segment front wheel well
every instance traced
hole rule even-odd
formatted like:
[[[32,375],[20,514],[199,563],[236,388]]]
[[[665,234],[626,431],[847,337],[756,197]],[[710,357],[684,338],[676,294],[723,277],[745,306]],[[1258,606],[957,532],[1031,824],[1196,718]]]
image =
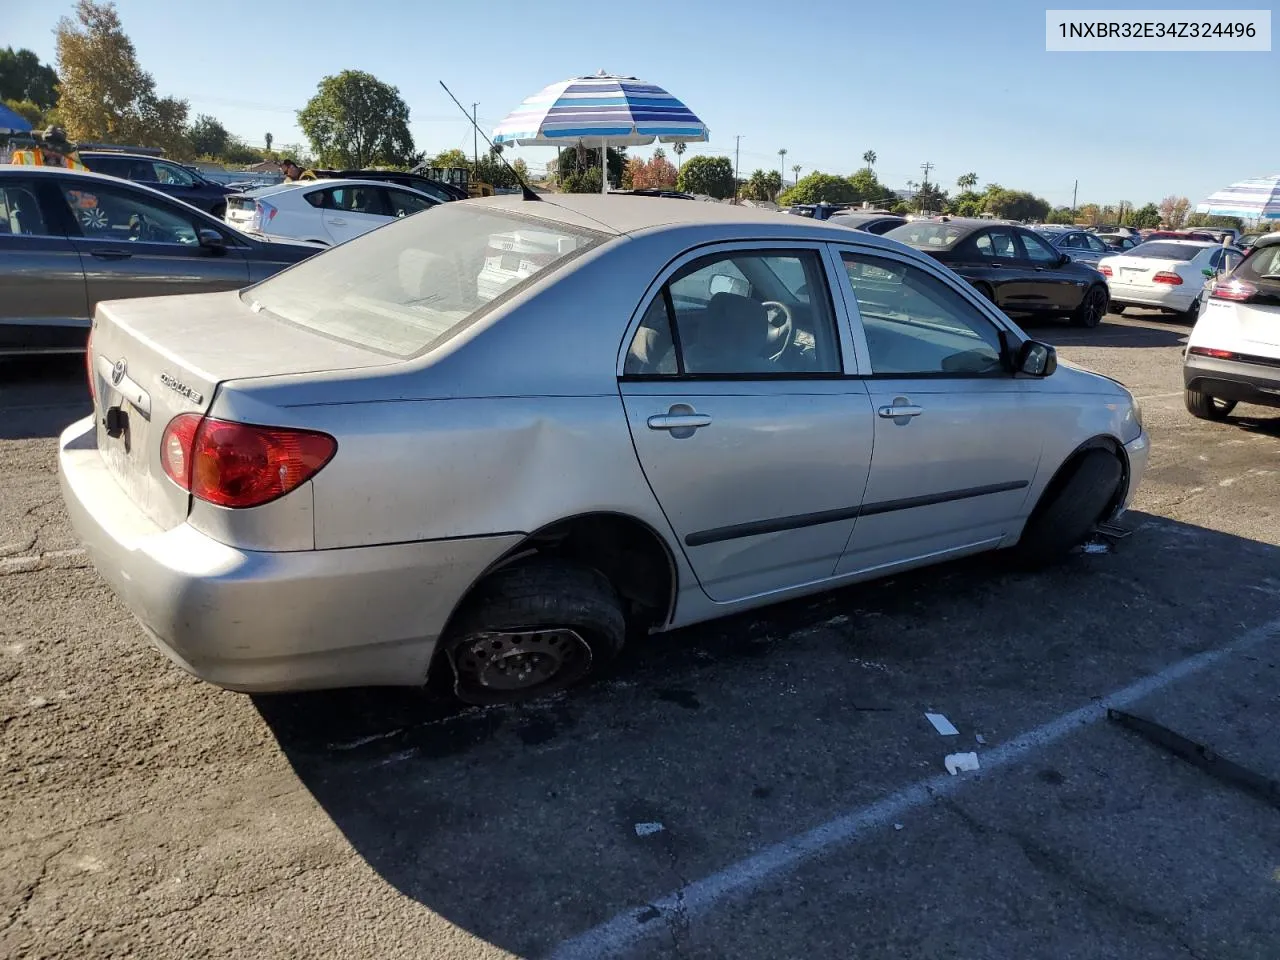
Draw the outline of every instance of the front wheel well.
[[[1129,485],[1129,462],[1123,446],[1115,437],[1107,435],[1098,435],[1087,440],[1076,448],[1067,456],[1046,485],[1028,518],[1028,522],[1052,502],[1067,481],[1073,475],[1076,466],[1086,453],[1092,450],[1104,450],[1110,452],[1121,462],[1121,481],[1103,516],[1110,517],[1122,502]]]

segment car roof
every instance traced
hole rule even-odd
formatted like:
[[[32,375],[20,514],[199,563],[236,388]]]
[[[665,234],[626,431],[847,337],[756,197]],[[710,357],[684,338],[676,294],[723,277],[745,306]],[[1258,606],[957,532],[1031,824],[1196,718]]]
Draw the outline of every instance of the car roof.
[[[87,149],[76,152],[78,156],[115,157],[142,160],[160,160],[182,166],[180,162],[166,157],[111,150],[97,150]]]
[[[353,186],[384,187],[388,186],[387,182],[358,179],[320,178],[315,180],[307,180],[277,183],[241,192],[240,196],[266,196],[298,189],[313,188],[329,189],[344,186]],[[429,195],[412,187],[401,184],[392,184],[395,188],[409,191],[433,200]]]
[[[540,202],[524,200],[519,193],[460,202],[475,208],[534,217],[562,224],[620,236],[656,229],[673,229],[682,227],[724,225],[781,237],[788,236],[803,239],[849,241],[848,228],[802,217],[750,207],[714,202],[691,202],[679,199],[627,195],[573,194],[542,194]],[[859,242],[894,244],[873,234],[859,234]]]
[[[1206,241],[1176,238],[1156,238],[1156,242],[1167,244],[1191,246],[1196,247],[1216,247],[1222,245],[1217,241]]]

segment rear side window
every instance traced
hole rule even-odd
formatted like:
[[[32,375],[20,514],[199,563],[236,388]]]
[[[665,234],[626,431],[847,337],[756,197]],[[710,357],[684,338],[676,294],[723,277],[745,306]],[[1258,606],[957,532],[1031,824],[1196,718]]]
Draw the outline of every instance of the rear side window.
[[[7,235],[47,236],[51,233],[47,228],[43,215],[34,193],[29,184],[20,184],[11,181],[0,187],[0,234]]]
[[[254,309],[263,309],[280,318],[332,338],[401,358],[407,358],[444,342],[492,304],[538,277],[561,268],[568,259],[600,243],[603,235],[552,222],[514,217],[457,204],[445,204],[425,217],[408,217],[323,253],[242,292],[242,299]]]
[[[1255,249],[1253,253],[1240,263],[1233,275],[1238,278],[1247,280],[1280,281],[1280,245],[1270,245],[1265,247]]]

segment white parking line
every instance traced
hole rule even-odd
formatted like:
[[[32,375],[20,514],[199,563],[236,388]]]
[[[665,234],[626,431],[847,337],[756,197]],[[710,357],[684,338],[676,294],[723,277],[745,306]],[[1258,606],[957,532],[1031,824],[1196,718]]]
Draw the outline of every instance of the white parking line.
[[[87,565],[87,559],[82,563],[74,562],[86,557],[86,552],[82,547],[48,552],[38,555],[15,556],[0,558],[0,576],[29,572],[54,567],[81,566]]]
[[[803,862],[852,843],[871,830],[893,822],[905,813],[961,789],[966,783],[985,778],[980,775],[958,777],[945,774],[919,781],[875,803],[852,811],[763,850],[720,871],[622,913],[600,925],[561,943],[550,955],[551,960],[585,960],[621,956],[647,938],[665,934],[672,919],[685,923],[716,908],[723,901],[739,898],[799,866]],[[1126,707],[1173,683],[1210,667],[1229,655],[1280,636],[1280,618],[1248,632],[1226,646],[1187,658],[1021,735],[1011,741],[980,754],[984,771],[1005,768],[1104,718],[1108,707]]]
[[[1140,402],[1143,402],[1158,399],[1181,397],[1183,396],[1183,391],[1177,391],[1175,392],[1162,393],[1153,395],[1139,396],[1134,398]]]

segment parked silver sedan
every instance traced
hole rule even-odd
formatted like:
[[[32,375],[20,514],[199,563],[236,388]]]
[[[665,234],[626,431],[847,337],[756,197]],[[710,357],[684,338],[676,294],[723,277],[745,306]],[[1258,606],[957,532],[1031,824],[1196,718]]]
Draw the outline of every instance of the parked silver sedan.
[[[537,202],[510,196],[448,204],[340,246],[241,292],[99,304],[90,346],[94,412],[60,437],[60,473],[67,510],[98,568],[164,652],[189,671],[226,688],[260,691],[372,684],[421,685],[433,667],[449,671],[458,696],[478,703],[523,699],[566,687],[618,652],[623,640],[979,551],[1007,548],[1032,565],[1059,559],[1130,502],[1148,459],[1148,442],[1136,401],[1119,383],[1063,364],[938,262],[893,240],[793,217],[722,205],[644,198],[565,195]]]

